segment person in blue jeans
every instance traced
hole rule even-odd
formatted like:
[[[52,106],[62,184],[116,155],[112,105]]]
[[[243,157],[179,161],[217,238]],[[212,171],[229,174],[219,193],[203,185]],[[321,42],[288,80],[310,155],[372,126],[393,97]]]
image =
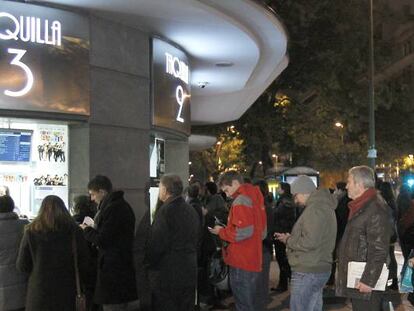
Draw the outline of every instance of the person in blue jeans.
[[[330,276],[333,258],[332,255],[335,245],[337,226],[335,211],[337,204],[336,200],[330,192],[326,189],[317,190],[315,185],[309,176],[301,175],[291,184],[291,191],[294,197],[295,203],[305,207],[301,215],[298,219],[293,228],[291,234],[287,233],[275,233],[275,238],[286,244],[286,250],[289,262],[292,272],[290,298],[290,311],[322,311],[323,304],[322,297],[323,289]]]
[[[240,173],[235,171],[227,171],[220,176],[219,183],[220,187],[226,195],[234,199],[229,214],[228,222],[226,227],[217,225],[209,230],[212,234],[218,235],[224,241],[226,245],[223,249],[223,257],[226,264],[230,267],[229,279],[235,301],[236,311],[262,311],[258,305],[260,302],[257,297],[263,297],[258,285],[262,269],[262,258],[263,254],[262,241],[267,233],[266,224],[266,216],[263,195],[258,187],[244,182]]]

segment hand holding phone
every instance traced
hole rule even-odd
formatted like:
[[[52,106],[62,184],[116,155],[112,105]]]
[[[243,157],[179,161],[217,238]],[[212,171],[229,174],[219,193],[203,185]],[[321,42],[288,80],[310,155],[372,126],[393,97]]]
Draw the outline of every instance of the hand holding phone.
[[[278,240],[283,243],[286,243],[287,239],[290,237],[290,233],[274,233],[274,238]]]
[[[221,229],[223,229],[223,227],[221,226],[216,225],[214,228],[208,227],[210,233],[217,235],[218,235]]]

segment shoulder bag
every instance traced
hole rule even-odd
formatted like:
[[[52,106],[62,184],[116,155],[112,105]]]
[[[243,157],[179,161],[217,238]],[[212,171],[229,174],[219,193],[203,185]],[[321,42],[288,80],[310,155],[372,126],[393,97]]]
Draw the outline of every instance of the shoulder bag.
[[[84,294],[82,293],[80,285],[80,281],[78,263],[76,236],[76,235],[75,231],[73,234],[72,241],[72,251],[74,259],[75,276],[76,280],[76,311],[86,311],[86,298]]]

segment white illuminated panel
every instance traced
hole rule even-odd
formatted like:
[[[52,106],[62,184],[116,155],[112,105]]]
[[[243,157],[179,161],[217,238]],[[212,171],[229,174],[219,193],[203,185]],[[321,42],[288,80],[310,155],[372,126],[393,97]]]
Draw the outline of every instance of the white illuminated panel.
[[[299,177],[297,176],[286,176],[286,182],[290,184],[291,184]],[[317,188],[318,186],[317,177],[315,176],[308,176],[312,181],[315,185]]]

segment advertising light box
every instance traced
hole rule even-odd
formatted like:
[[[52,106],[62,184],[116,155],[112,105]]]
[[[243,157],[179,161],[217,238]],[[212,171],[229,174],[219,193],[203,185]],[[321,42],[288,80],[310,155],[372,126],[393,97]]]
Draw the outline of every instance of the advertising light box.
[[[0,109],[51,112],[81,115],[89,115],[89,30],[87,18],[69,12],[33,5],[0,0]]]
[[[20,130],[0,129],[0,162],[30,162],[31,147],[32,131],[24,130]]]
[[[153,55],[152,66],[152,86],[153,98],[152,121],[153,125],[170,129],[189,135],[191,127],[190,120],[190,100],[191,96],[189,63],[185,53],[171,45],[161,40],[154,38],[152,42]]]
[[[63,123],[57,123],[50,121],[23,119],[12,119],[0,118],[0,185],[7,186],[18,210],[18,214],[32,218],[38,215],[42,200],[48,195],[58,195],[68,207],[68,184],[69,180],[68,159],[68,125]]]

